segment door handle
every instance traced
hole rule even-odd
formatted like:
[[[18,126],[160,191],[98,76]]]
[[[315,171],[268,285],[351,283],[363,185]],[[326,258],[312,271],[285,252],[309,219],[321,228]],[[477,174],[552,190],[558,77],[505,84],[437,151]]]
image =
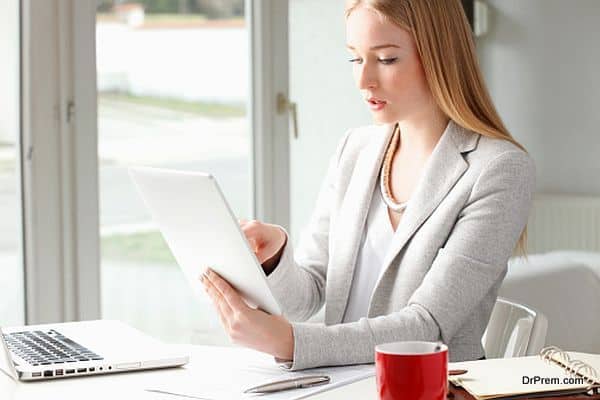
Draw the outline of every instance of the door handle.
[[[287,97],[281,93],[277,93],[277,113],[281,115],[289,112],[291,114],[292,122],[293,136],[296,140],[298,137],[297,114],[296,107],[296,103],[289,101]]]

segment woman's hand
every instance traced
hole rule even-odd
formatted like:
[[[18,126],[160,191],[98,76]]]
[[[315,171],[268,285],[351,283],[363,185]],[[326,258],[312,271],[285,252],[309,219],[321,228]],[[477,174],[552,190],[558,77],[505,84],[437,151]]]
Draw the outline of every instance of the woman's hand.
[[[269,274],[276,267],[278,263],[286,243],[287,237],[284,231],[277,225],[263,223],[255,220],[249,221],[243,220],[239,220],[239,224],[258,260],[267,274]]]
[[[260,310],[253,309],[246,304],[237,291],[214,271],[208,269],[200,278],[206,291],[216,307],[222,324],[233,342],[274,356],[281,359],[288,360],[293,359],[294,343],[292,326],[285,318],[268,314]]]

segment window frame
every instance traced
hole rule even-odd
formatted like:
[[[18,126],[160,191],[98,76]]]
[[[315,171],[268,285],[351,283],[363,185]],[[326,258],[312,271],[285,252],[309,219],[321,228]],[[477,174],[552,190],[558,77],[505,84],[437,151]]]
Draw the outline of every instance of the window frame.
[[[94,40],[95,25],[90,25],[90,18],[95,16],[95,3],[90,1],[56,0],[44,2],[33,0],[22,0],[21,18],[22,54],[22,145],[21,149],[22,171],[24,258],[26,297],[26,320],[27,324],[98,318],[100,309],[99,302],[98,217],[97,162],[91,154],[96,152],[95,91],[89,87],[95,80],[95,48],[87,46]]]
[[[254,214],[257,219],[281,225],[289,231],[290,219],[290,142],[289,119],[287,112],[282,114],[277,113],[277,94],[282,94],[285,98],[289,99],[288,0],[246,0],[246,9],[251,11],[249,16],[251,60],[250,64],[251,100],[250,104],[251,130],[253,137]]]

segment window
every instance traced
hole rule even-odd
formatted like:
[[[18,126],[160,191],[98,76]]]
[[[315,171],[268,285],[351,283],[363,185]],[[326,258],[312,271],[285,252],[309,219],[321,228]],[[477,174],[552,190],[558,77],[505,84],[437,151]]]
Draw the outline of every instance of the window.
[[[28,157],[22,159],[24,236],[23,246],[26,260],[27,321],[31,323],[116,317],[157,337],[172,341],[221,343],[223,332],[211,306],[194,299],[127,176],[126,167],[133,164],[213,172],[238,217],[254,217],[288,226],[288,114],[277,112],[276,98],[287,95],[287,2],[279,0],[179,0],[141,1],[143,8],[118,0],[69,2],[50,0],[23,4],[22,19],[21,147]]]
[[[248,96],[249,60],[247,24],[242,0],[214,1],[147,1],[129,4],[113,1],[101,1],[97,11],[96,39],[98,96],[98,141],[100,209],[102,317],[122,320],[154,336],[171,342],[227,343],[217,317],[206,297],[196,300],[128,176],[126,167],[136,165],[209,172],[215,175],[235,213],[240,217],[252,217],[252,144],[246,107]]]

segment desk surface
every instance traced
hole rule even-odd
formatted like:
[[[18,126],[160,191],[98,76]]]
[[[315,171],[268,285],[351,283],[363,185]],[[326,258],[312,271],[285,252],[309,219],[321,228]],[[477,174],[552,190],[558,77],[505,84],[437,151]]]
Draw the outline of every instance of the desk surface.
[[[190,355],[190,362],[185,367],[101,375],[32,382],[14,382],[7,376],[0,372],[0,400],[22,400],[59,399],[63,400],[86,399],[107,399],[111,400],[126,399],[171,400],[184,399],[171,395],[148,392],[144,389],[173,382],[177,382],[182,378],[187,379],[191,376],[195,379],[194,372],[202,369],[211,358],[207,356],[207,346],[183,346]],[[374,379],[369,379],[350,386],[332,390],[315,396],[310,399],[333,400],[355,398],[367,400],[377,398]],[[202,375],[198,373],[198,382],[201,386]]]
[[[196,365],[207,360],[201,356],[207,351],[203,346],[185,346],[191,356],[191,361],[185,368],[175,368],[93,376],[27,383],[23,382],[15,383],[7,376],[0,372],[0,400],[21,400],[58,399],[64,400],[79,399],[126,399],[175,400],[183,398],[173,396],[148,392],[143,389],[154,386],[157,382],[165,383],[179,379],[183,375],[193,374]],[[370,378],[339,388],[312,396],[310,400],[345,400],[349,399],[376,400],[377,396],[375,378]],[[453,400],[474,400],[471,396],[462,390],[453,388],[449,397]],[[576,396],[572,397],[546,398],[559,400],[574,399],[600,400],[600,396]]]

